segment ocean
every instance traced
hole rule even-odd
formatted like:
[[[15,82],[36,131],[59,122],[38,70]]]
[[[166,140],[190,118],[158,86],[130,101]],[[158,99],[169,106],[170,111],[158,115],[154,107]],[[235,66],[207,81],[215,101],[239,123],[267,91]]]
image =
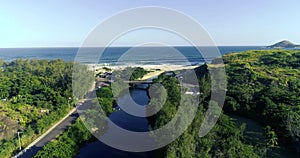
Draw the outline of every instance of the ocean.
[[[181,64],[185,62],[191,63],[187,65],[197,64],[205,62],[204,58],[201,55],[195,47],[172,47],[176,49],[171,49],[168,47],[136,47],[138,48],[130,47],[106,47],[102,55],[98,60],[93,57],[99,54],[100,48],[81,48],[80,58],[82,63],[91,64],[104,64],[115,65],[124,63],[141,64]],[[49,59],[47,60],[61,59],[65,61],[78,61],[77,53],[80,48],[71,47],[65,48],[61,47],[53,48],[0,48],[0,59],[7,61],[11,61],[22,58],[23,59]],[[218,48],[221,55],[233,52],[239,52],[249,50],[268,49],[262,46],[220,46]]]

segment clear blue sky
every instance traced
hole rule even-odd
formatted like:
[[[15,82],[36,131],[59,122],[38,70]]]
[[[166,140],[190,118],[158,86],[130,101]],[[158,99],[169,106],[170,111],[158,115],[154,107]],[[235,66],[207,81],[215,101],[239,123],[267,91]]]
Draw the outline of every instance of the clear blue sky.
[[[158,6],[172,8],[185,13],[199,22],[210,34],[217,45],[268,45],[284,39],[300,44],[300,0],[274,0],[270,1],[256,0],[196,0],[192,1],[174,0],[76,0],[47,0],[49,1],[31,0],[22,1],[12,0],[6,1],[0,0],[0,47],[21,47],[44,46],[80,46],[87,35],[97,24],[114,14],[122,10],[135,7],[148,6]],[[165,40],[178,45],[182,44],[170,36],[165,35]],[[126,45],[137,41],[124,40],[120,40],[119,45]],[[143,33],[151,35],[151,31],[147,31]]]

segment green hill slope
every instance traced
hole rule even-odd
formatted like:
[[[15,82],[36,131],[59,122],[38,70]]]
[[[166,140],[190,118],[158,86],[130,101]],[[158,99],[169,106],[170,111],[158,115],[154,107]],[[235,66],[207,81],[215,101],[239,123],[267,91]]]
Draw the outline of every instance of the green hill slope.
[[[200,108],[194,121],[185,133],[174,142],[166,147],[165,156],[169,158],[174,157],[263,157],[286,157],[296,151],[296,146],[300,139],[300,100],[299,96],[300,92],[300,51],[270,50],[257,50],[238,53],[233,53],[223,56],[227,75],[227,91],[225,103],[222,114],[214,128],[204,138],[199,138],[197,133],[210,99],[210,79],[209,70],[216,68],[216,66],[210,64],[201,66],[195,69],[196,74],[198,75],[201,94],[200,101]],[[230,118],[231,115],[242,117],[245,121],[248,118],[259,124],[263,127],[262,133],[253,133],[249,136],[249,131],[245,131],[245,126],[252,126],[248,123],[240,125],[233,122],[236,118]],[[156,124],[164,121],[169,111],[157,115],[156,120]],[[257,141],[257,138],[251,138],[251,135],[260,135],[265,137],[265,140]],[[189,73],[182,77],[187,79],[188,83]],[[167,109],[171,107],[163,107]],[[244,136],[244,132],[248,134]]]

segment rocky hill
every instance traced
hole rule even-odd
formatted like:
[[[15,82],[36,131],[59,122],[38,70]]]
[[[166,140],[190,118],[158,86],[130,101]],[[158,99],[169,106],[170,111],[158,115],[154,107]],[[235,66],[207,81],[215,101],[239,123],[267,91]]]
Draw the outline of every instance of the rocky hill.
[[[281,41],[270,46],[267,47],[270,48],[294,48],[299,47],[300,49],[300,45],[296,45],[289,41],[285,40]]]

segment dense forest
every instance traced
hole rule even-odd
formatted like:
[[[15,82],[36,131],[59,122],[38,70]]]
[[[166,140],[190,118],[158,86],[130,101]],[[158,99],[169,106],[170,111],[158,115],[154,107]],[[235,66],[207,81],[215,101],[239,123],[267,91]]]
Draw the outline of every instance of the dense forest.
[[[165,157],[277,157],[281,157],[275,152],[279,145],[284,146],[291,152],[299,150],[300,142],[300,109],[300,100],[299,96],[300,88],[300,81],[299,83],[300,71],[299,67],[300,59],[300,51],[264,50],[262,51],[250,51],[239,53],[234,53],[223,56],[227,74],[227,93],[223,113],[210,133],[203,138],[199,138],[197,131],[198,131],[208,105],[208,100],[210,100],[210,89],[211,85],[209,72],[213,70],[219,59],[217,59],[211,64],[207,64],[195,69],[199,80],[201,94],[198,112],[193,122],[186,132],[174,142],[169,145],[165,148]],[[178,87],[176,94],[174,91],[177,84],[170,79],[165,77],[161,77],[163,85],[167,87],[168,93],[172,95],[158,114],[151,119],[156,129],[168,122],[175,113],[178,106]],[[264,133],[265,141],[262,143],[255,140],[244,136],[246,124],[239,124],[229,117],[233,115],[242,116],[256,121],[265,127]],[[188,73],[184,77],[188,78]],[[167,85],[172,83],[172,86]]]
[[[227,113],[245,116],[249,118],[257,121],[266,126],[267,130],[272,128],[274,135],[278,135],[278,143],[288,147],[294,146],[299,152],[300,142],[300,100],[299,96],[300,92],[300,51],[296,50],[292,51],[284,50],[265,50],[263,51],[250,51],[239,53],[229,54],[223,57],[224,63],[225,61],[228,80],[228,89],[224,111]],[[268,146],[275,146],[277,143],[269,139]]]
[[[209,96],[209,92],[205,92],[202,97],[205,98],[200,104],[197,111],[196,115],[193,121],[186,131],[177,139],[173,142],[164,148],[164,157],[169,158],[184,157],[259,157],[254,151],[254,147],[246,143],[243,134],[244,126],[239,126],[234,122],[226,115],[222,114],[218,122],[214,128],[205,137],[201,138],[199,136],[199,131],[202,121],[204,117],[205,110],[208,106],[206,100]],[[168,94],[167,100],[162,109],[155,115],[149,118],[149,120],[154,128],[159,128],[163,126],[170,121],[177,111],[180,104],[180,99],[184,99],[185,105],[190,104],[189,99],[181,98],[181,93],[180,88],[178,82],[175,77],[163,75],[160,75],[154,82],[159,82],[165,87]],[[208,82],[203,82],[203,87],[210,87]],[[176,122],[180,121],[181,122],[185,121],[183,117],[180,117]],[[201,74],[202,77],[208,78],[207,74]]]
[[[72,80],[73,62],[65,62],[62,60],[25,60],[19,59],[11,62],[0,62],[0,98],[1,96],[0,107],[0,157],[9,157],[19,151],[19,145],[17,138],[17,132],[20,132],[21,142],[22,148],[25,147],[36,138],[64,116],[74,105],[74,101],[72,98]],[[83,65],[81,69],[87,69]]]
[[[180,137],[162,149],[162,156],[167,158],[184,157],[280,157],[276,151],[284,146],[288,152],[299,153],[300,141],[300,80],[300,52],[296,50],[258,50],[224,55],[222,58],[225,64],[227,85],[225,103],[221,115],[216,124],[206,136],[199,138],[199,129],[209,106],[221,106],[216,102],[209,104],[211,93],[211,77],[209,72],[214,70],[220,59],[216,59],[210,64],[205,64],[195,69],[198,78],[200,94],[199,98],[200,102],[194,119]],[[0,110],[2,116],[0,122],[0,130],[10,123],[9,129],[15,133],[19,130],[23,130],[22,137],[23,145],[33,140],[38,134],[42,132],[52,123],[66,113],[73,103],[68,99],[72,96],[69,83],[72,77],[68,75],[72,64],[58,60],[52,61],[19,60],[8,63],[1,63],[1,89],[0,94],[2,98]],[[185,106],[192,105],[189,96],[182,95],[182,89],[175,75],[162,74],[153,82],[162,84],[166,91],[161,92],[158,87],[154,89],[158,97],[150,102],[149,111],[153,108],[161,107],[158,113],[147,118],[153,129],[160,128],[169,122],[174,116],[183,100]],[[96,126],[99,122],[104,127],[106,120],[83,122],[79,119],[63,133],[41,149],[35,157],[72,157],[78,154],[79,148],[87,142],[97,139],[87,130],[86,126]],[[108,116],[113,111],[115,95],[111,87],[105,87],[97,90],[97,99],[92,102],[99,102],[94,111],[88,111],[79,118],[87,117],[99,112],[98,110]],[[17,150],[16,134],[12,135],[8,133],[1,141],[1,147],[6,150],[1,150],[0,157],[6,157]],[[250,119],[260,124],[263,128],[261,142],[246,134],[249,124],[237,121],[239,117]],[[124,83],[117,80],[113,84],[118,94],[125,88]],[[142,77],[146,72],[139,69],[133,79]],[[182,117],[175,121],[183,124],[187,123],[187,118]],[[188,82],[190,74],[186,73],[182,77]],[[164,105],[156,105],[166,98]],[[105,129],[96,129],[100,135]],[[118,72],[121,77],[128,72]],[[155,141],[159,142],[165,138],[161,138]],[[185,127],[178,126],[178,130]]]

